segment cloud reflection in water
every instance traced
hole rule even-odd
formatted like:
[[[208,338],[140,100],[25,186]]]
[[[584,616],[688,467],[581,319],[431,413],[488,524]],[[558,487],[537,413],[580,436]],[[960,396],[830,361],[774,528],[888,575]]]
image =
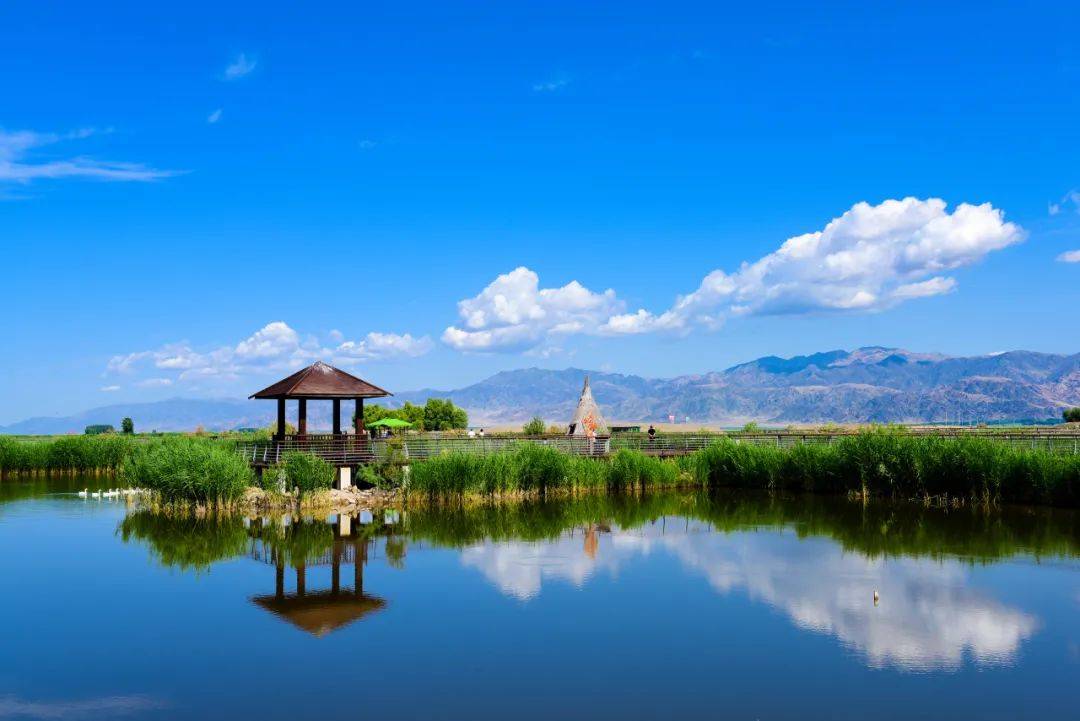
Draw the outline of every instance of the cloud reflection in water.
[[[960,668],[966,655],[978,666],[1012,663],[1021,643],[1033,635],[1039,624],[1034,616],[996,601],[969,586],[969,568],[959,560],[869,558],[846,551],[824,539],[800,539],[790,532],[720,534],[693,523],[674,532],[653,526],[604,533],[576,531],[549,542],[480,543],[462,550],[462,564],[477,569],[505,594],[526,601],[539,595],[544,581],[563,580],[581,588],[595,573],[617,574],[620,568],[655,552],[674,555],[684,567],[702,574],[719,594],[742,592],[785,613],[798,628],[832,635],[875,667],[891,666],[907,670],[947,670]],[[881,603],[874,606],[872,591],[880,591]]]

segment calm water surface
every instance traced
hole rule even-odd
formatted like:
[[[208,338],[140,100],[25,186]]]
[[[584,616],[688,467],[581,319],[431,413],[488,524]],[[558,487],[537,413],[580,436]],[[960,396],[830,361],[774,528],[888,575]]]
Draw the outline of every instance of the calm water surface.
[[[0,718],[34,718],[745,719],[1075,719],[1080,698],[1080,526],[1076,514],[1015,508],[991,514],[878,504],[865,507],[839,499],[677,495],[610,499],[328,519],[168,519],[129,509],[123,502],[80,499],[71,492],[91,482],[75,479],[0,484]]]

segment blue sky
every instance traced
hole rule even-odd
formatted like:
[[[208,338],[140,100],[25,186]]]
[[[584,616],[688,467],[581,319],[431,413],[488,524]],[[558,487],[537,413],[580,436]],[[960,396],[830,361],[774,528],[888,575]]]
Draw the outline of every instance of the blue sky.
[[[575,366],[659,376],[709,371],[766,354],[788,355],[875,343],[962,355],[1006,350],[1079,351],[1080,251],[1080,45],[1075,36],[1080,10],[1067,4],[786,4],[397,3],[299,7],[295,3],[190,3],[180,10],[131,4],[18,3],[0,8],[0,212],[11,328],[0,364],[0,423],[119,401],[180,396],[241,396],[317,356],[339,363],[390,389],[460,386],[506,368]]]

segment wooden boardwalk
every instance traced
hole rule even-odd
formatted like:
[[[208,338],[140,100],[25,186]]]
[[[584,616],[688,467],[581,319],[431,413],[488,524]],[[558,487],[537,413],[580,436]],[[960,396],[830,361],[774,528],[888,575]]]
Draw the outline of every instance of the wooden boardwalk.
[[[240,444],[238,449],[256,468],[277,464],[283,455],[291,451],[310,452],[337,466],[356,466],[373,463],[405,464],[448,453],[490,454],[508,450],[519,444],[543,445],[572,455],[603,458],[625,447],[658,457],[676,457],[690,454],[726,437],[736,442],[785,448],[800,444],[832,444],[855,431],[821,432],[784,431],[732,434],[659,434],[652,439],[642,432],[591,439],[577,436],[546,436],[494,435],[480,438],[432,433],[371,440],[353,435],[314,434],[288,436],[282,440]],[[1033,429],[1003,432],[982,429],[934,428],[913,428],[908,431],[914,435],[952,437],[979,436],[1020,448],[1067,454],[1080,453],[1080,431],[1064,431]]]

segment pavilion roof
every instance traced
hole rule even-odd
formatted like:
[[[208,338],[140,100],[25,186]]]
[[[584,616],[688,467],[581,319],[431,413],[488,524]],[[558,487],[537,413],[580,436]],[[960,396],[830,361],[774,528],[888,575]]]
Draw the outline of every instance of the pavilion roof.
[[[372,398],[389,396],[391,393],[366,381],[320,361],[279,381],[249,397],[256,399],[296,398],[321,399]]]
[[[350,592],[335,594],[330,591],[319,591],[301,596],[291,594],[280,597],[271,595],[253,597],[253,602],[308,633],[321,637],[385,607],[386,601],[377,597],[365,595],[355,595]]]

